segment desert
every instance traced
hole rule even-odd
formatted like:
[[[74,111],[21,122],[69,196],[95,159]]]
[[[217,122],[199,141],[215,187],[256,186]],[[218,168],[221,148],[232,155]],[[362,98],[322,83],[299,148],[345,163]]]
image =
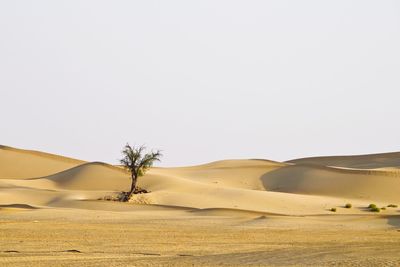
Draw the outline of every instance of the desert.
[[[280,162],[258,159],[226,160],[190,167],[153,167],[138,180],[138,185],[149,193],[134,194],[128,202],[112,201],[113,196],[130,188],[130,174],[120,166],[99,162],[87,162],[48,153],[0,146],[0,263],[4,266],[182,266],[326,266],[330,265],[395,266],[400,264],[400,214],[398,189],[400,185],[400,153],[390,153],[355,156],[306,158]],[[380,210],[372,211],[369,207],[372,203]]]
[[[0,1],[0,267],[96,266],[283,266],[400,266],[400,104],[400,1],[348,0],[344,1],[290,0],[117,1],[103,0],[67,1],[37,0]]]

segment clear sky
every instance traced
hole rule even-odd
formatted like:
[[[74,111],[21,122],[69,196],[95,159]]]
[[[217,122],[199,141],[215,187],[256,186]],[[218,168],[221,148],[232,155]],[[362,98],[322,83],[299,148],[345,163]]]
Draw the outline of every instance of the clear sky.
[[[194,164],[229,158],[264,158],[282,161],[304,156],[358,154],[400,150],[400,1],[253,1],[249,0],[171,1],[23,1],[0,1],[0,144],[55,153],[93,161],[116,163],[123,145],[127,142],[147,145],[152,148],[162,149],[165,155],[161,166]]]

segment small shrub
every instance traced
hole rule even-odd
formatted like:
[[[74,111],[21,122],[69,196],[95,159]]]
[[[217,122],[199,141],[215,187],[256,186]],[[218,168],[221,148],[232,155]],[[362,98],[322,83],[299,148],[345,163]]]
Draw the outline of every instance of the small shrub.
[[[398,206],[394,204],[390,204],[386,207],[395,208],[399,207]]]
[[[368,208],[371,209],[376,209],[377,208],[376,204],[369,204]]]
[[[117,201],[124,202],[128,201],[128,192],[120,192],[112,195],[108,195],[100,198],[98,198],[98,200],[113,201]]]
[[[117,196],[116,201],[124,202],[128,202],[130,197],[129,194],[129,192],[121,192],[118,194],[118,198]]]
[[[386,210],[386,207],[382,207],[381,210]]]
[[[345,208],[349,209],[352,208],[352,204],[351,203],[347,203],[346,205],[345,203]]]
[[[150,191],[148,191],[145,189],[141,188],[137,186],[134,191],[134,194],[141,194],[150,193]]]
[[[369,211],[374,212],[380,212],[381,209],[377,207],[374,207],[369,209],[371,210]]]
[[[122,197],[123,199],[123,191],[122,193],[118,193],[111,195],[107,195],[103,197],[98,198],[97,200],[114,201],[121,201]]]
[[[331,208],[330,211],[332,212],[336,212],[336,208]]]

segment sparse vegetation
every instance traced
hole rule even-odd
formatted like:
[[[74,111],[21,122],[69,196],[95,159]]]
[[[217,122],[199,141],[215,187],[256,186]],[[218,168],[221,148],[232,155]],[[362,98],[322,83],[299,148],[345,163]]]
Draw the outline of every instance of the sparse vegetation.
[[[126,144],[122,152],[124,157],[119,161],[131,174],[131,188],[129,192],[123,192],[122,194],[121,201],[128,201],[133,194],[140,193],[145,193],[148,191],[142,190],[138,190],[137,183],[138,177],[143,176],[148,169],[152,166],[154,162],[159,161],[162,155],[160,151],[158,150],[154,152],[152,151],[145,154],[146,147],[142,145],[143,146],[131,146],[128,144]]]
[[[378,205],[374,204],[369,204],[368,209],[372,212],[380,212],[381,210],[382,209],[376,206]]]
[[[386,207],[395,208],[397,208],[399,206],[394,204],[390,204]]]
[[[120,195],[122,195],[121,193],[117,195],[107,195],[103,197],[98,198],[97,200],[113,201],[121,201],[120,199]]]
[[[345,208],[349,209],[352,208],[352,204],[351,203],[347,203],[346,205],[345,203]]]
[[[126,199],[129,192],[120,192],[118,193],[113,195],[109,195],[99,198],[98,199],[98,200],[113,201],[127,201],[124,199]],[[133,194],[143,194],[148,193],[150,192],[137,186]]]
[[[381,209],[377,207],[374,207],[369,209],[371,210],[369,211],[374,212],[380,212]]]
[[[330,211],[332,212],[336,212],[338,210],[335,208],[331,208]]]
[[[386,210],[386,207],[382,207],[381,210]]]

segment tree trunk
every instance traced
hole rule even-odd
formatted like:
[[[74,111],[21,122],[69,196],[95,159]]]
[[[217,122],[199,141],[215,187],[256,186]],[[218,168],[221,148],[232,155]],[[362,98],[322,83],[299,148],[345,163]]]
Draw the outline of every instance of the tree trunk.
[[[138,177],[134,175],[134,174],[132,174],[131,179],[131,188],[128,194],[127,201],[129,201],[129,200],[133,194],[136,188],[137,178]]]

